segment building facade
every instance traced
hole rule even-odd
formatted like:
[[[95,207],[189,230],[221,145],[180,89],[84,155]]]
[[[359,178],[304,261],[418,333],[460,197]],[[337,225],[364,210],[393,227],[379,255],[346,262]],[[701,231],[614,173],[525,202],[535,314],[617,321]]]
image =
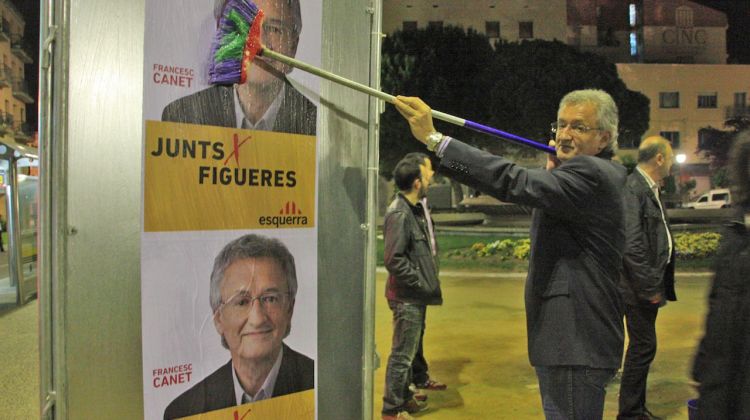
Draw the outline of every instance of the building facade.
[[[643,136],[660,135],[671,140],[676,153],[685,154],[686,160],[682,167],[684,175],[691,175],[699,182],[694,191],[701,192],[709,188],[707,163],[696,151],[700,141],[699,129],[709,127],[724,129],[724,122],[730,118],[742,116],[750,117],[750,109],[748,105],[748,96],[750,89],[750,65],[694,64],[657,64],[621,63],[617,66],[618,73],[629,89],[639,91],[651,99],[649,129]]]
[[[32,47],[28,46],[23,37],[25,26],[25,22],[20,12],[9,0],[0,0],[0,135],[14,137],[16,141],[26,143],[31,139],[35,128],[28,126],[26,106],[35,102],[35,98],[31,96],[25,77],[25,65],[33,62],[30,51]]]
[[[467,29],[471,28],[488,36],[493,43],[498,40],[515,41],[526,39],[560,40],[565,43],[566,35],[566,0],[525,0],[519,1],[497,0],[467,0],[463,1],[447,0],[383,0],[383,30],[387,35],[398,30],[421,29],[431,26],[458,26]]]

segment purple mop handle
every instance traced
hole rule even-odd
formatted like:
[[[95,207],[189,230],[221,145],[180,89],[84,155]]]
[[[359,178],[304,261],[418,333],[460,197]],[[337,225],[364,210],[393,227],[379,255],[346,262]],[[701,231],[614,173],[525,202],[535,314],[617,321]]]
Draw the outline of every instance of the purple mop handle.
[[[556,154],[556,148],[528,139],[494,128],[490,127],[467,120],[465,120],[464,127],[505,139],[513,141],[548,153],[554,155]]]
[[[538,142],[515,135],[501,130],[480,124],[438,111],[432,110],[432,116],[437,119],[454,124],[459,126],[468,128],[487,134],[534,148],[556,156],[555,148]]]

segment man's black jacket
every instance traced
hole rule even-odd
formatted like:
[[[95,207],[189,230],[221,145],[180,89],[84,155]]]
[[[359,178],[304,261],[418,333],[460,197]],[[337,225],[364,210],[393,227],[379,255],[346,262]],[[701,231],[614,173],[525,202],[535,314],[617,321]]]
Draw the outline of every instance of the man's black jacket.
[[[420,202],[415,206],[411,205],[402,194],[398,194],[387,210],[384,220],[384,239],[385,243],[384,262],[389,274],[386,286],[386,295],[387,299],[408,303],[427,305],[437,305],[442,304],[442,295],[438,275],[437,259],[432,255],[429,235],[424,218],[424,214]]]

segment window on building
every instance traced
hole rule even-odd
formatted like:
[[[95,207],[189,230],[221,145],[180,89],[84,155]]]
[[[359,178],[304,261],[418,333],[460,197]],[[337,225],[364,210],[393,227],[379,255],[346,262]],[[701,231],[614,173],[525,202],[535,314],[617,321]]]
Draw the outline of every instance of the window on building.
[[[638,50],[637,35],[634,31],[629,34],[630,54],[632,57],[636,57],[638,54]]]
[[[402,24],[403,31],[413,31],[417,30],[417,21],[403,21],[403,26]]]
[[[693,9],[687,6],[680,6],[675,9],[675,23],[678,28],[693,28]]]
[[[679,148],[680,144],[680,132],[678,131],[661,131],[659,136],[663,137],[669,141],[674,149],[675,149]]]
[[[533,38],[533,21],[522,21],[524,22],[519,22],[519,38],[522,39],[528,39]]]
[[[490,38],[499,38],[500,36],[500,25],[499,21],[486,21],[485,24],[485,32],[487,37]]]
[[[698,95],[698,99],[697,108],[717,108],[717,92],[709,92],[707,93],[701,93]]]
[[[660,108],[679,108],[679,92],[660,92],[659,95],[660,104]]]
[[[742,108],[746,107],[747,103],[747,96],[746,92],[737,92],[735,93],[734,94],[734,103],[735,107]]]
[[[443,21],[429,21],[428,24],[428,28],[437,30],[441,30],[443,27]]]
[[[635,27],[637,23],[637,12],[636,5],[634,4],[629,4],[629,23],[631,27]]]

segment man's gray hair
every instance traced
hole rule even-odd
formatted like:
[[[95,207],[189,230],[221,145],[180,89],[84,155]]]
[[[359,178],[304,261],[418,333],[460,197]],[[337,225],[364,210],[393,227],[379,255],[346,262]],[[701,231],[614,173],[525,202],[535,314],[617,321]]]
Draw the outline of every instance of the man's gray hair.
[[[585,89],[570,92],[564,96],[560,102],[558,113],[566,106],[584,103],[590,103],[595,105],[597,110],[597,120],[598,128],[602,131],[606,131],[610,133],[610,140],[607,146],[601,152],[614,155],[617,147],[618,130],[619,120],[617,106],[611,96],[607,92],[597,89]]]
[[[295,299],[298,287],[294,258],[285,245],[278,239],[252,234],[248,234],[234,240],[226,245],[216,257],[210,279],[210,304],[214,314],[218,311],[222,303],[220,289],[226,269],[236,261],[253,258],[271,258],[277,262],[286,280],[291,302]]]

